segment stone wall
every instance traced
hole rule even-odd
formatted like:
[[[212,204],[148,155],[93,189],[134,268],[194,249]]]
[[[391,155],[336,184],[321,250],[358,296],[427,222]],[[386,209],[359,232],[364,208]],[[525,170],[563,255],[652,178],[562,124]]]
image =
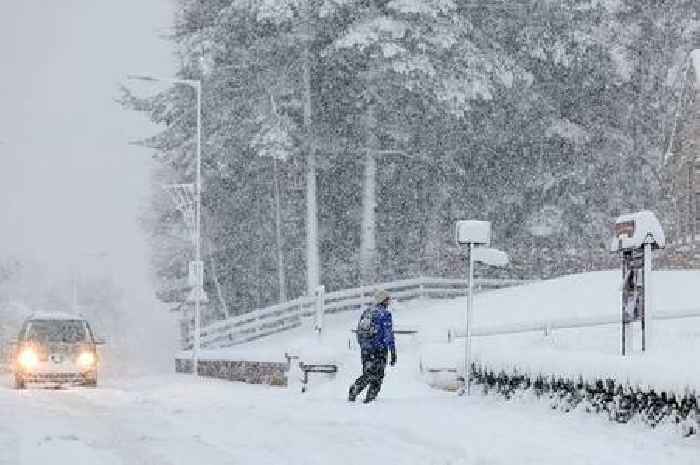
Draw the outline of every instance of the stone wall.
[[[287,386],[287,382],[288,363],[284,362],[269,362],[234,360],[199,360],[198,365],[198,374],[201,376],[243,382],[251,384],[265,384],[275,386]],[[192,373],[192,359],[175,359],[175,370],[179,373]]]

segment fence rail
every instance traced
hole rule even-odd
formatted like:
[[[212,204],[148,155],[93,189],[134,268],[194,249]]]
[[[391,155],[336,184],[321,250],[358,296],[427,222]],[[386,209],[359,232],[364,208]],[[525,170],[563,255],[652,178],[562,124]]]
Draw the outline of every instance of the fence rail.
[[[604,315],[582,318],[573,318],[549,320],[539,320],[528,322],[523,322],[510,324],[476,327],[472,331],[472,336],[477,337],[542,331],[548,335],[552,330],[565,329],[587,328],[621,323],[621,316],[614,316]],[[649,318],[653,321],[679,319],[700,317],[700,308],[691,308],[693,309],[663,310],[656,312]],[[455,338],[464,338],[466,333],[465,328],[453,328],[448,330],[448,340],[453,340]]]
[[[421,277],[324,293],[322,304],[316,297],[301,297],[294,300],[260,309],[211,324],[201,329],[200,342],[203,348],[214,348],[232,346],[300,326],[303,318],[316,314],[316,305],[323,305],[323,313],[333,313],[351,310],[371,303],[374,291],[379,288],[387,289],[396,300],[407,300],[421,297],[428,298],[452,298],[466,294],[466,284],[464,280],[429,277]],[[474,284],[476,292],[481,290],[508,287],[528,283],[533,281],[505,279],[475,279]],[[186,340],[187,348],[192,348],[192,336]]]

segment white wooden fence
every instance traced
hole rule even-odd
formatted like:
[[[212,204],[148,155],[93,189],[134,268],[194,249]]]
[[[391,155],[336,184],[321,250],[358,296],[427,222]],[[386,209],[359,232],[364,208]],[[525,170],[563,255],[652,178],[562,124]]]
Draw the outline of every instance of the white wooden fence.
[[[211,324],[201,329],[200,340],[202,348],[214,348],[231,346],[296,327],[301,325],[303,317],[313,316],[316,312],[316,306],[322,304],[324,313],[332,313],[349,310],[371,303],[374,291],[378,288],[387,289],[396,300],[406,300],[416,298],[451,298],[467,294],[465,280],[424,277],[419,278],[396,281],[325,293],[322,302],[318,302],[316,297],[303,297],[283,303],[260,309]],[[475,290],[509,287],[530,282],[523,280],[493,279],[475,279]],[[192,337],[187,340],[188,347],[192,347]]]
[[[585,328],[617,324],[621,324],[621,316],[594,316],[582,318],[565,318],[550,320],[537,320],[509,324],[474,327],[471,334],[475,337],[543,331],[546,336],[556,329],[566,329]],[[700,308],[688,308],[690,309],[666,310],[655,311],[649,318],[653,321],[700,317]],[[465,337],[465,328],[448,329],[448,340]]]

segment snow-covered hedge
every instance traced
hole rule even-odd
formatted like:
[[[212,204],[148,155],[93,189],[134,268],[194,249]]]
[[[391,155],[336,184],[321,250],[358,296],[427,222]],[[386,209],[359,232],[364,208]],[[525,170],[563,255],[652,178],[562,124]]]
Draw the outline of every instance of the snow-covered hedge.
[[[551,408],[568,412],[579,409],[591,412],[607,415],[609,419],[620,423],[639,422],[654,427],[664,424],[676,426],[686,436],[697,434],[700,427],[700,393],[694,389],[686,388],[680,391],[659,390],[653,387],[623,383],[611,378],[587,378],[582,375],[573,377],[557,374],[534,374],[514,369],[508,372],[504,370],[497,371],[485,365],[472,364],[471,368],[472,392],[480,390],[483,394],[496,393],[508,399],[529,394],[541,399],[548,399]]]

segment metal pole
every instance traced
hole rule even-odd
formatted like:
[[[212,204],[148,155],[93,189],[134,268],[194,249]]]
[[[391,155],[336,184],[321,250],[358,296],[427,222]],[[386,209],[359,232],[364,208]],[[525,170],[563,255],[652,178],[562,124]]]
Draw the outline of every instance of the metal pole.
[[[622,253],[622,263],[621,267],[622,271],[622,283],[620,289],[620,297],[621,319],[621,355],[625,357],[625,347],[626,343],[625,336],[625,309],[626,305],[625,296],[625,289],[627,276],[625,262],[624,253]]]
[[[322,285],[317,287],[315,294],[316,299],[315,303],[316,309],[316,315],[315,328],[319,336],[319,340],[321,340],[323,334],[324,324],[324,316],[325,290],[325,286]]]
[[[200,230],[201,216],[201,81],[197,81],[194,86],[196,91],[197,119],[197,136],[196,159],[195,205],[195,261],[200,264],[201,258]],[[193,360],[193,375],[198,376],[198,366],[200,346],[200,300],[202,291],[200,278],[198,276],[195,291],[195,313],[194,317],[195,323],[194,333]],[[200,272],[203,277],[203,266]]]
[[[201,90],[202,80],[197,80],[162,78],[146,75],[130,75],[129,79],[136,79],[144,81],[158,81],[191,86],[196,90],[197,132],[196,155],[195,207],[195,229],[194,233],[195,241],[195,260],[199,266],[201,262],[201,245],[200,241],[201,237]],[[192,358],[194,375],[198,375],[198,364],[200,345],[200,301],[203,294],[203,286],[201,285],[203,278],[203,263],[198,273],[202,278],[198,276],[196,285],[194,288],[195,296],[194,327],[194,337]]]
[[[470,381],[471,333],[471,324],[473,308],[473,250],[474,244],[469,242],[468,292],[467,311],[465,320],[466,326],[465,349],[465,373],[464,377],[465,381],[465,388],[468,396],[470,393]]]
[[[651,243],[647,242],[644,245],[644,295],[643,299],[644,301],[642,319],[642,351],[646,351],[647,342],[646,331],[648,330],[647,321],[649,321],[648,316],[651,313],[653,296],[652,291],[652,260]]]

